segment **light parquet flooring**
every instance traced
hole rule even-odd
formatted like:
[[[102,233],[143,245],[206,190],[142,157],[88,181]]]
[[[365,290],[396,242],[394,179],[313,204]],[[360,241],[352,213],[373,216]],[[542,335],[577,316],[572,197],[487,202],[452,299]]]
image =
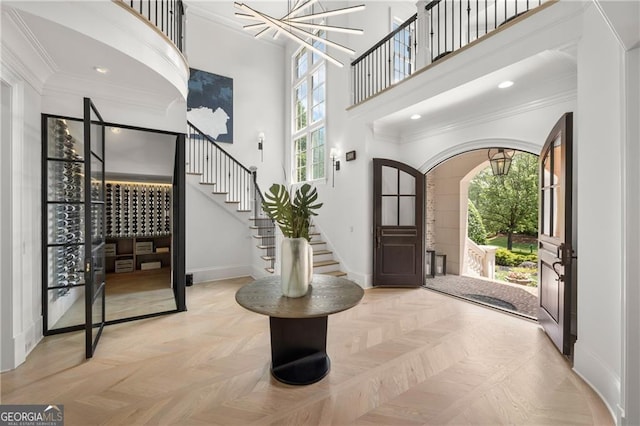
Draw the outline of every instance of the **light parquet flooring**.
[[[163,425],[289,425],[344,424],[370,425],[473,424],[571,424],[612,425],[607,409],[593,391],[575,374],[536,324],[423,289],[369,289],[358,307],[329,317],[328,350],[332,363],[330,375],[314,385],[298,387],[284,385],[271,378],[269,370],[270,357],[269,318],[242,309],[234,300],[235,291],[251,279],[237,279],[197,285],[188,288],[188,312],[106,327],[94,359],[83,360],[83,334],[77,333],[47,337],[40,343],[21,367],[1,375],[1,403],[64,403],[66,425]]]

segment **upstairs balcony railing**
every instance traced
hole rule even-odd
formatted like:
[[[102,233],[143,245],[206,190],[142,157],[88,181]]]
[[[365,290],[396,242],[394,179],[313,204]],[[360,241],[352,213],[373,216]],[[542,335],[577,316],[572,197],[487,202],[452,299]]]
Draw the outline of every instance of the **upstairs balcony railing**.
[[[171,40],[182,53],[183,49],[183,27],[184,9],[182,0],[117,0],[126,5],[146,19]]]
[[[415,14],[359,57],[352,63],[354,103],[358,103],[411,75],[415,70],[416,34],[416,26],[417,14]]]
[[[426,4],[425,8],[414,15],[358,58],[352,62],[353,88],[353,104],[360,103],[413,74],[416,70],[432,63],[496,30],[502,25],[539,6],[547,0],[435,0]]]

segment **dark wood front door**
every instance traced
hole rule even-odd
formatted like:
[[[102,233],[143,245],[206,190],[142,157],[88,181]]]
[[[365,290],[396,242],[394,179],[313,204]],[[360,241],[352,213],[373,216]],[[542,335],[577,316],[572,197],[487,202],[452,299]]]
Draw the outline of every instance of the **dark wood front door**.
[[[571,351],[570,320],[571,310],[572,272],[572,150],[572,113],[566,113],[556,124],[547,139],[539,158],[540,193],[539,204],[539,303],[538,320],[553,342],[563,354],[569,355]]]
[[[374,203],[373,222],[374,226],[373,273],[373,286],[419,286],[423,284],[424,274],[423,232],[424,226],[424,175],[414,168],[396,161],[384,159],[374,159]]]

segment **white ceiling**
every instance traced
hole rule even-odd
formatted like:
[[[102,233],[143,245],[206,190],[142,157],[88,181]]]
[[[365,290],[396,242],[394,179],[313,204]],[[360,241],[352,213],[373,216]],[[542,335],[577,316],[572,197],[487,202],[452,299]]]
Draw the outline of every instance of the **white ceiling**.
[[[152,71],[140,62],[107,45],[64,26],[23,11],[17,12],[41,50],[41,55],[46,57],[54,72],[45,85],[53,86],[66,85],[86,86],[89,92],[95,89],[113,97],[121,96],[132,99],[148,99],[168,103],[175,99],[178,94],[176,89],[157,73]],[[106,74],[100,74],[93,68],[97,66],[105,67],[110,71]]]
[[[575,92],[577,83],[575,58],[565,52],[553,51],[546,51],[443,93],[430,98],[375,121],[374,128],[377,132],[390,136],[411,140],[411,136],[453,124],[475,119],[480,119],[484,116],[535,105],[544,101]],[[506,80],[514,81],[514,85],[506,89],[499,89],[497,84]],[[421,115],[420,120],[410,120],[413,114]]]
[[[167,177],[173,176],[176,141],[176,136],[161,133],[129,129],[117,128],[119,133],[112,132],[111,127],[106,127],[105,132],[105,168],[108,175],[116,175]]]

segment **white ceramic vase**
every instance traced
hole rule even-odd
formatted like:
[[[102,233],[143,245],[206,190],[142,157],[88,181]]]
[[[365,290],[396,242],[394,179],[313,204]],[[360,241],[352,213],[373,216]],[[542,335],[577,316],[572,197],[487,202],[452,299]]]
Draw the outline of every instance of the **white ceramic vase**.
[[[284,238],[281,247],[281,282],[283,295],[288,297],[295,298],[304,296],[307,292],[313,276],[313,251],[307,240],[303,238]]]

